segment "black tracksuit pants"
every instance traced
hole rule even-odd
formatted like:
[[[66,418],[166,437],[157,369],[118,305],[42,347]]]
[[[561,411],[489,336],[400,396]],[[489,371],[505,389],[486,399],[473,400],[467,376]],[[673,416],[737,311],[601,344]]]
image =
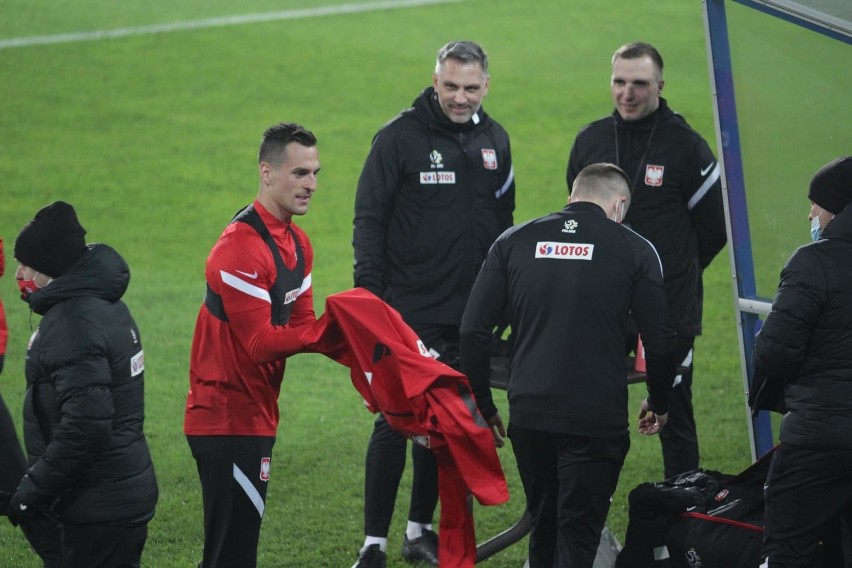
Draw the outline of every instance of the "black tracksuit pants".
[[[843,562],[833,555],[840,553],[830,550],[820,550],[820,544],[827,545],[828,540],[838,547],[840,520],[848,522],[852,515],[852,449],[834,448],[811,448],[782,442],[774,452],[764,488],[765,506],[765,523],[762,556],[769,559],[761,566],[772,568],[823,566],[843,566]],[[829,563],[823,559],[831,557],[835,560]],[[818,564],[814,557],[824,560]]]
[[[592,568],[610,505],[630,443],[629,433],[613,438],[594,438],[529,429],[510,423],[508,430],[532,520],[529,542],[529,568]]]
[[[680,379],[671,391],[668,401],[668,421],[665,428],[659,433],[663,457],[665,479],[699,468],[699,448],[692,399],[693,365],[693,352],[695,337],[683,337],[679,336],[675,350],[675,355],[680,368],[678,372]]]
[[[274,437],[246,436],[186,436],[196,464],[201,483],[204,515],[204,547],[201,568],[255,568],[257,563],[257,552],[261,523],[264,511]]]

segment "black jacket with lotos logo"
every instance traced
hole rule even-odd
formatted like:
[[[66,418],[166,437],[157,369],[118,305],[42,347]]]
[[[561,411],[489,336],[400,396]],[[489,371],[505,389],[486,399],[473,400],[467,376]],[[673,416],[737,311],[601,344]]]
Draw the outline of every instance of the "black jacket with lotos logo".
[[[489,386],[489,349],[493,327],[505,317],[512,329],[514,342],[507,390],[511,423],[534,430],[604,438],[622,435],[628,430],[628,390],[623,343],[630,313],[635,318],[645,346],[650,402],[655,411],[666,414],[668,395],[676,372],[671,353],[676,339],[665,297],[659,257],[648,241],[629,229],[609,219],[597,204],[578,201],[555,213],[513,227],[500,236],[491,248],[471,293],[461,324],[461,370],[467,375],[483,416],[489,419],[496,411]]]
[[[455,124],[442,112],[433,88],[429,87],[420,94],[411,108],[404,110],[376,134],[359,179],[355,201],[353,244],[355,257],[354,284],[369,290],[398,310],[408,324],[458,325],[472,284],[490,246],[499,234],[512,225],[515,196],[515,188],[509,138],[505,130],[481,109],[466,124]]]

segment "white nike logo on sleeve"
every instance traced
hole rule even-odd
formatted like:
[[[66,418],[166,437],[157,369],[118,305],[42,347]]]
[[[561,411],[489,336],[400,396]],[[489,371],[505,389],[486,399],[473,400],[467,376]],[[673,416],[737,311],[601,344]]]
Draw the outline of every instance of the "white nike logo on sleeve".
[[[248,278],[252,279],[256,279],[258,276],[257,270],[252,273],[249,273],[238,270],[234,271]]]
[[[703,178],[705,176],[710,169],[714,166],[715,162],[711,162],[706,168],[701,169],[700,174]]]

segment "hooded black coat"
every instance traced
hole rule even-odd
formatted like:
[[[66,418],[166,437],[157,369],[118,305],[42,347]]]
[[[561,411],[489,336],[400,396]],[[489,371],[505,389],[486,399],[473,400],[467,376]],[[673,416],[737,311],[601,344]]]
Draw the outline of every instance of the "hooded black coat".
[[[123,258],[107,245],[94,244],[63,274],[26,298],[32,310],[43,317],[29,343],[26,362],[27,389],[24,404],[24,435],[30,466],[13,499],[36,509],[53,508],[66,524],[144,524],[153,517],[158,491],[153,464],[143,430],[144,412],[144,358],[139,331],[127,307],[121,300],[129,282],[129,269]]]
[[[356,193],[353,240],[355,261],[354,274],[355,286],[366,288],[398,310],[408,324],[458,325],[473,283],[491,244],[506,229],[512,225],[515,202],[515,186],[509,138],[504,128],[480,108],[473,119],[461,124],[452,123],[440,108],[434,88],[428,87],[415,100],[412,105],[383,127],[376,135],[360,176]]]
[[[852,207],[848,206],[826,226],[819,241],[798,248],[781,271],[781,281],[770,312],[756,338],[754,353],[755,376],[766,377],[768,390],[783,390],[787,414],[783,418],[779,441],[814,448],[852,448],[852,260]],[[778,408],[777,404],[759,406],[763,408]]]

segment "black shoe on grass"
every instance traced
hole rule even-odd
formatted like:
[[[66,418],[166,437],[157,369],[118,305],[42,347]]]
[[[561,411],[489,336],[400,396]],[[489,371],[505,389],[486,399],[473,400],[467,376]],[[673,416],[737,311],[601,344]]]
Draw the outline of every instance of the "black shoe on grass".
[[[438,566],[438,535],[433,531],[424,528],[422,535],[418,538],[410,540],[404,535],[402,550],[402,554],[405,559],[411,562],[424,562],[434,566]]]

